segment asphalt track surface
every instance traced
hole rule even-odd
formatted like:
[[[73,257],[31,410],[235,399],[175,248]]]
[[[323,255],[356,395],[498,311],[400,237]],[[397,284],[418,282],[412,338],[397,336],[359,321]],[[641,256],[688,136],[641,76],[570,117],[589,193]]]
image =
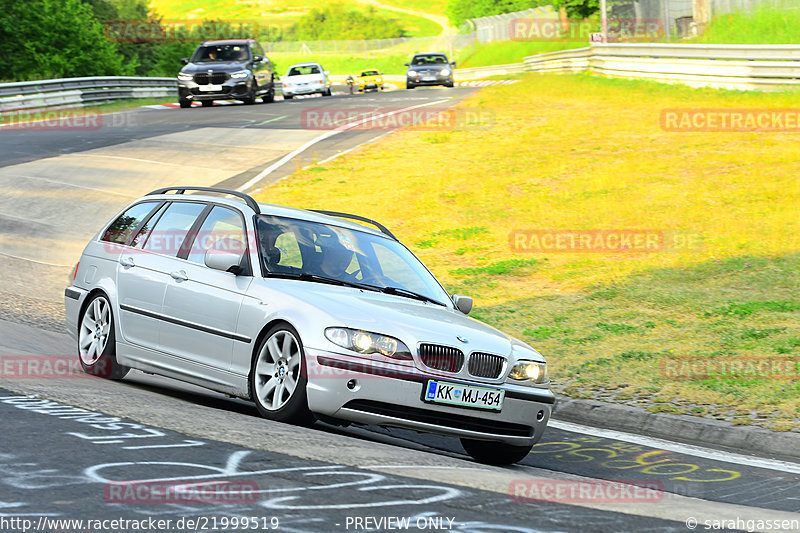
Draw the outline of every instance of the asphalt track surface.
[[[132,199],[159,186],[181,184],[243,186],[325,131],[307,128],[309,112],[324,109],[386,113],[414,106],[450,106],[475,89],[458,87],[304,99],[251,106],[233,105],[194,109],[142,109],[105,116],[101,128],[51,131],[0,129],[0,273],[0,357],[0,530],[125,531],[121,524],[53,523],[46,520],[172,519],[168,531],[229,531],[249,529],[305,532],[422,530],[474,532],[593,531],[659,531],[724,530],[800,531],[800,464],[598,430],[554,421],[532,453],[518,465],[505,468],[482,466],[469,460],[456,439],[374,427],[340,427],[319,423],[307,429],[261,420],[252,404],[170,380],[133,371],[119,383],[72,373],[40,372],[31,380],[31,362],[77,361],[75,343],[63,334],[63,287],[80,250],[97,228]],[[307,165],[330,158],[389,133],[391,129],[354,128],[320,140],[262,178],[256,189]],[[159,500],[152,492],[174,485],[214,487],[201,501]],[[144,484],[149,493],[131,500],[119,495]]]

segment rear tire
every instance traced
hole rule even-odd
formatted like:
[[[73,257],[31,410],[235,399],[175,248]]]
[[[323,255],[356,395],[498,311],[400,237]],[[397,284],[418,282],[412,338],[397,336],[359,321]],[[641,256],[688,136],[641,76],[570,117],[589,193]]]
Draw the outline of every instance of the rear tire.
[[[286,100],[290,100],[293,99],[293,95],[284,95],[284,99]]]
[[[499,442],[485,441],[461,438],[461,442],[464,449],[475,461],[483,464],[503,466],[513,464],[522,460],[529,454],[533,446],[517,446]]]
[[[415,85],[411,83],[407,83],[407,89],[414,89],[415,87]]]
[[[190,108],[191,106],[191,101],[187,99],[181,99],[183,98],[179,99],[179,104],[181,108]]]
[[[79,358],[83,371],[88,374],[108,379],[117,380],[122,379],[130,369],[117,363],[115,355],[115,334],[113,314],[109,300],[104,294],[97,294],[87,302],[81,315],[78,327],[78,342]]]
[[[250,396],[262,416],[271,420],[309,426],[316,420],[308,407],[307,398],[307,374],[304,350],[299,335],[294,328],[286,324],[277,324],[265,335],[252,360],[249,381]]]

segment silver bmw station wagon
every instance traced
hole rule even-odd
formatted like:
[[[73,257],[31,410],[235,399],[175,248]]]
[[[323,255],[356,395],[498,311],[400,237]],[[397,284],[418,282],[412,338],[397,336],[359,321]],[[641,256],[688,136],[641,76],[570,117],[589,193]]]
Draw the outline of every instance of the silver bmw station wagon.
[[[466,452],[479,462],[508,465],[523,459],[545,431],[554,403],[544,358],[531,347],[469,317],[472,299],[449,294],[419,259],[384,226],[361,216],[260,204],[241,192],[205,187],[175,187],[156,190],[131,204],[97,233],[84,250],[65,295],[67,330],[77,340],[81,365],[87,373],[120,380],[132,368],[180,380],[253,401],[265,419],[306,425],[318,420],[341,424],[354,423],[396,427],[459,437]]]

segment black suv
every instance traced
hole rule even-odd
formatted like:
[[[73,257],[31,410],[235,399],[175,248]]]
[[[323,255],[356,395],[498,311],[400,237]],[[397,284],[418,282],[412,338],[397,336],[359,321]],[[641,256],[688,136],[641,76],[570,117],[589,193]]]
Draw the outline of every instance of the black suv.
[[[405,63],[405,67],[409,67],[407,71],[407,88],[412,89],[417,86],[424,85],[442,85],[448,87],[454,87],[454,82],[453,73],[456,63],[454,62],[449,62],[447,56],[443,53],[420,53],[414,55],[410,63]]]
[[[275,93],[275,77],[273,64],[265,56],[261,45],[253,39],[206,41],[197,48],[191,57],[182,59],[184,66],[178,74],[179,103],[182,108],[190,107],[192,101],[201,101],[203,106],[211,106],[214,100],[240,100],[246,104],[253,104],[259,96],[266,102],[273,102]]]

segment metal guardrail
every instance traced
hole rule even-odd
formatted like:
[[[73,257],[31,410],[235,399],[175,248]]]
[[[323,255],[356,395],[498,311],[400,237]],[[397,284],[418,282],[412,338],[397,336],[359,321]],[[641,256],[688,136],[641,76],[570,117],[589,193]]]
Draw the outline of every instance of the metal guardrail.
[[[608,76],[634,78],[699,86],[766,90],[800,86],[800,45],[707,45],[650,43],[646,44],[594,44],[588,47],[555,52],[526,57],[521,63],[462,69],[455,69],[455,80],[466,81],[492,76],[517,74],[523,72],[570,73],[589,71]],[[0,111],[12,111],[52,107],[77,107],[123,99],[177,96],[176,78],[126,77],[85,77],[0,84]],[[386,81],[405,81],[404,75],[385,75]],[[331,76],[338,81],[345,76]]]
[[[585,48],[557,52],[526,57],[524,61],[528,71],[539,72],[577,72],[588,71],[607,76],[643,79],[705,87],[769,90],[778,90],[800,85],[800,45],[707,45],[650,43],[652,44],[598,44]]]
[[[55,106],[64,107],[76,107],[104,103],[121,99],[144,98],[157,98],[177,95],[177,84],[175,78],[137,77],[83,77],[0,84],[0,111],[13,111],[43,108]]]

